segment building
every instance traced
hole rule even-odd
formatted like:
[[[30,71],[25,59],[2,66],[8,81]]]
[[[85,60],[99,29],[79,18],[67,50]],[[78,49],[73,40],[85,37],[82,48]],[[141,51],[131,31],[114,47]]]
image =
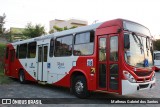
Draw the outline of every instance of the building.
[[[50,26],[50,30],[53,29],[53,26],[57,26],[61,28],[67,27],[68,28],[75,27],[79,27],[88,25],[88,22],[83,20],[73,19],[68,20],[64,20],[54,19],[56,20],[52,20],[49,22]]]

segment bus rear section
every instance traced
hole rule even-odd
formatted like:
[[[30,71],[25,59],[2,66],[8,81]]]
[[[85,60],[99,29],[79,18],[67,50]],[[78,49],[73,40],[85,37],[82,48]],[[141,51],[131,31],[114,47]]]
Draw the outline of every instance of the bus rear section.
[[[154,61],[155,71],[157,71],[157,73],[160,69],[160,51],[154,51],[154,52],[153,56],[154,55],[153,59],[154,57]]]
[[[15,67],[15,60],[14,62],[15,55],[15,51],[14,46],[13,48],[11,44],[9,44],[6,46],[6,50],[5,55],[6,53],[5,58],[5,63],[4,61],[5,64],[4,65],[5,75],[12,77],[16,76],[15,75],[14,73]]]

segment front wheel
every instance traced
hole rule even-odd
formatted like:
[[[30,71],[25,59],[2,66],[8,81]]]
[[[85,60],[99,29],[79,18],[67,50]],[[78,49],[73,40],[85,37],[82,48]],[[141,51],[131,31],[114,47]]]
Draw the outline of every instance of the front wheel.
[[[74,94],[78,97],[81,98],[87,98],[89,95],[89,93],[87,89],[87,85],[86,78],[83,76],[80,76],[76,77],[73,81],[72,89]]]
[[[21,84],[22,84],[26,83],[25,76],[25,74],[23,70],[22,69],[19,73],[19,80]]]

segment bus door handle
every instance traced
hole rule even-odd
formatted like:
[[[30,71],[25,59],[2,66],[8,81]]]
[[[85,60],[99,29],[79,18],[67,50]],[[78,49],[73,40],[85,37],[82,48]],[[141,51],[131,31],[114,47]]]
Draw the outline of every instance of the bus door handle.
[[[111,77],[111,80],[118,80],[118,77]]]

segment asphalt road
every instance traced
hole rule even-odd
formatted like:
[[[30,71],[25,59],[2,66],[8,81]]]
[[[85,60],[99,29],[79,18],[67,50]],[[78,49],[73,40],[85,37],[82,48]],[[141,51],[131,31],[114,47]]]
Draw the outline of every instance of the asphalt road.
[[[100,103],[101,101],[100,97],[101,98],[138,98],[160,98],[160,72],[156,72],[156,86],[154,89],[146,91],[141,91],[134,94],[128,95],[123,96],[115,94],[97,93],[92,93],[89,99],[79,99],[70,93],[69,89],[64,88],[62,87],[58,87],[47,85],[42,85],[34,83],[22,84],[15,80],[10,84],[0,85],[0,98],[60,98],[60,100],[64,99],[64,98],[68,99],[72,99],[73,104],[54,104],[54,107],[57,106],[59,107],[60,106],[70,107],[75,106],[73,107],[82,106],[82,107],[89,106],[87,107],[93,106],[98,107],[96,106],[98,105],[94,103]],[[127,104],[119,104],[121,105],[115,104],[100,104],[100,105],[97,106],[104,107],[103,106],[105,107],[110,106],[108,107],[123,106],[123,107],[127,106]],[[159,107],[160,105],[158,104],[138,104],[139,107],[140,106],[148,106],[148,107],[152,106]],[[45,107],[43,106],[49,107],[52,105],[29,105],[35,107],[36,106]],[[74,99],[80,102],[79,104],[74,104]],[[6,105],[0,105],[0,107],[2,106],[6,107],[10,106],[12,105]],[[128,105],[136,106],[137,106],[137,104],[130,104]],[[22,105],[13,105],[11,106],[16,106],[14,107],[21,106]],[[82,104],[88,102],[90,103],[88,104]],[[24,105],[24,106],[28,106],[28,105]]]

